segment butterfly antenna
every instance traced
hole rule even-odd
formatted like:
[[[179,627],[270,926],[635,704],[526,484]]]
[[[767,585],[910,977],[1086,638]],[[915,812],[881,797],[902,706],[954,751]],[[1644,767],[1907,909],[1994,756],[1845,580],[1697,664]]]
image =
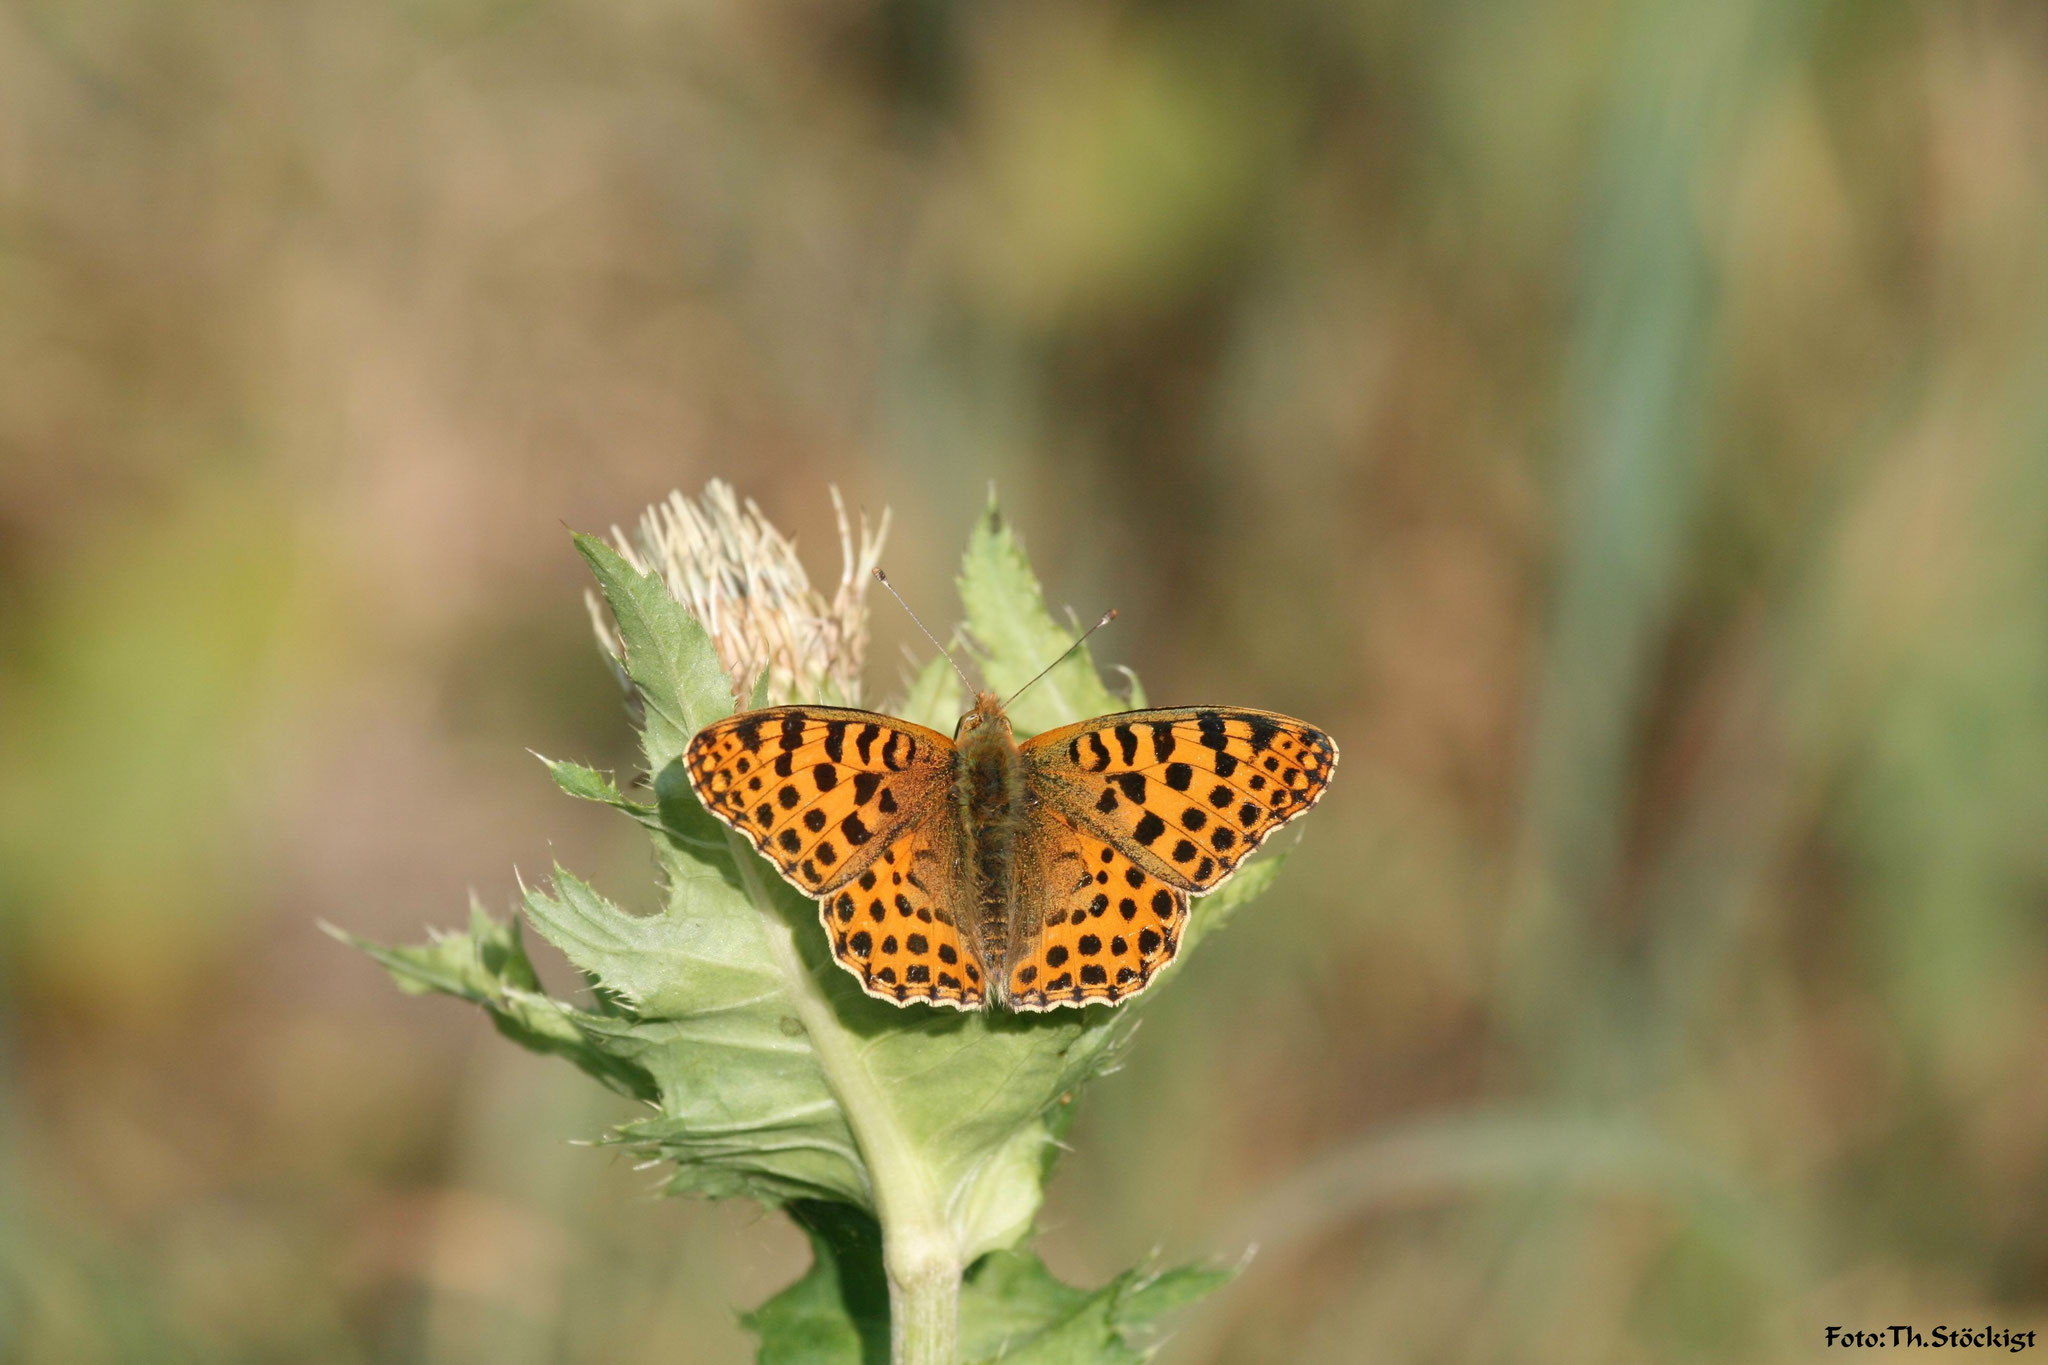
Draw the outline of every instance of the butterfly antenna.
[[[874,576],[896,599],[913,621],[947,660],[961,680],[971,697],[977,690],[948,651],[929,630],[896,590],[881,568],[877,567],[873,570]]]
[[[1112,607],[1092,626],[1073,642],[1062,654],[1014,693],[1004,704],[1006,708],[1023,692],[1047,675],[1062,662],[1079,650],[1089,637],[1116,618],[1119,612]]]

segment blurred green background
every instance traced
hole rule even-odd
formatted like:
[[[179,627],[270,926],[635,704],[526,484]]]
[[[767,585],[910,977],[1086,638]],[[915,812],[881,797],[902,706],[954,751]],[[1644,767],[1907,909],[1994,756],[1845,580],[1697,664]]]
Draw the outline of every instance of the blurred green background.
[[[622,1117],[582,1076],[501,1043],[473,1010],[405,997],[314,922],[410,941],[560,857],[627,902],[650,902],[645,846],[630,823],[560,797],[526,750],[630,769],[633,739],[590,634],[568,537],[725,476],[836,573],[827,483],[894,519],[891,574],[936,625],[953,610],[950,567],[993,480],[1057,602],[1124,613],[1097,656],[1136,667],[1160,703],[1233,702],[1298,713],[1339,737],[1345,765],[1276,891],[1205,949],[1148,1018],[1127,1069],[1090,1092],[1043,1225],[1053,1268],[1088,1283],[1144,1259],[1261,1250],[1238,1284],[1184,1322],[1167,1362],[1808,1360],[1826,1324],[2048,1326],[2048,22],[2038,3],[1207,0],[1193,5],[826,0],[14,0],[0,7],[0,1359],[25,1362],[740,1362],[752,1347],[733,1317],[799,1273],[806,1252],[778,1215],[652,1196],[656,1176],[567,1143]],[[877,603],[870,696],[893,690],[914,628]]]

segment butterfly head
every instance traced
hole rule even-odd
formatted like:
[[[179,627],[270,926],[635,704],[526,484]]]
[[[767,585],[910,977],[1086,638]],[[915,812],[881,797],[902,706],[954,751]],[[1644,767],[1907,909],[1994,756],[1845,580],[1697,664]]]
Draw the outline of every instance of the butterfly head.
[[[955,743],[963,745],[973,739],[989,740],[998,736],[1008,740],[1011,735],[1011,724],[1002,699],[992,692],[983,690],[977,691],[974,707],[960,718],[955,731]]]

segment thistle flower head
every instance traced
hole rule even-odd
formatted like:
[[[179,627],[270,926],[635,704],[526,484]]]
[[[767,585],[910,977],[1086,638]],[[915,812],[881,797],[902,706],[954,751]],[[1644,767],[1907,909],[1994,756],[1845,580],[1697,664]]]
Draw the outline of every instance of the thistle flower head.
[[[867,635],[865,593],[888,530],[887,509],[875,527],[860,513],[857,537],[837,488],[831,488],[842,555],[842,575],[830,600],[812,586],[791,540],[775,528],[750,498],[742,504],[729,484],[714,479],[694,501],[677,492],[646,510],[632,539],[614,526],[612,536],[619,553],[643,573],[658,573],[672,595],[704,626],[742,704],[764,672],[770,704],[825,700],[856,705]],[[601,645],[617,664],[621,649],[593,594],[588,599]]]

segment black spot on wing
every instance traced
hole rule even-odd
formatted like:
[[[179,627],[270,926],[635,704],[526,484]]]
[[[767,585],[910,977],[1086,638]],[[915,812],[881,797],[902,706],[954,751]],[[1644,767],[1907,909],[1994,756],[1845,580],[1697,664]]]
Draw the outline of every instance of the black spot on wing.
[[[1165,763],[1172,755],[1176,746],[1173,723],[1169,721],[1155,721],[1150,726],[1154,752],[1154,762]]]
[[[1135,762],[1138,742],[1134,729],[1128,723],[1116,725],[1113,732],[1121,750],[1123,763],[1127,766]]]

